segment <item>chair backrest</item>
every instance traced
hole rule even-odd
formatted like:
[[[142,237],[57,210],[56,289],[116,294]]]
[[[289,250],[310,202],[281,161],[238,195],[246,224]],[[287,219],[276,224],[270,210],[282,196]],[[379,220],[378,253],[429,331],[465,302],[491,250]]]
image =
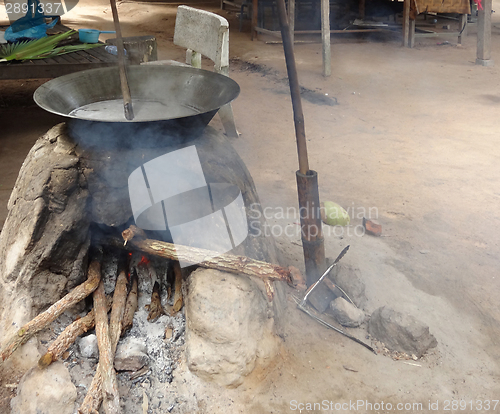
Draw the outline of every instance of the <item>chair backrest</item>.
[[[227,73],[229,64],[229,25],[227,20],[217,14],[182,5],[178,7],[177,11],[174,35],[174,44],[196,52],[210,59],[214,62],[214,68],[216,72]]]

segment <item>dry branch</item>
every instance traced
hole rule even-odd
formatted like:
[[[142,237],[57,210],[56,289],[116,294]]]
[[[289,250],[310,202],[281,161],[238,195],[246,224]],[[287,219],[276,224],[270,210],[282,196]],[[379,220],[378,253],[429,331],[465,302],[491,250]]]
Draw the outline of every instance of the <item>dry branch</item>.
[[[165,314],[164,310],[161,303],[160,290],[160,286],[157,280],[154,284],[152,293],[151,298],[150,304],[145,305],[145,309],[149,311],[147,318],[147,320],[151,322],[155,322],[161,315]]]
[[[117,279],[117,280],[113,297],[113,304],[110,319],[110,331],[109,329],[111,344],[112,354],[114,355],[121,334],[122,326],[122,322],[125,310],[127,299],[127,277],[125,271],[121,271]]]
[[[99,352],[99,361],[98,371],[100,371],[102,378],[102,390],[104,410],[106,414],[112,414],[121,413],[116,373],[113,366],[114,356],[111,343],[106,306],[106,301],[103,282],[101,281],[98,287],[93,294],[94,300],[95,323]]]
[[[38,362],[38,366],[43,369],[45,368],[53,362],[60,359],[68,348],[73,344],[78,337],[89,330],[94,328],[95,324],[94,312],[92,309],[87,315],[76,320],[65,328],[63,332],[54,340],[47,350],[47,352],[42,356]],[[111,299],[108,302],[108,312],[111,307]]]
[[[100,373],[100,364],[98,364],[94,377],[86,395],[83,402],[78,411],[78,414],[92,414],[98,412],[98,410],[102,401],[102,377]]]
[[[133,318],[138,306],[138,279],[134,269],[131,273],[131,280],[132,286],[127,298],[125,308],[124,315],[122,321],[122,330],[121,334],[123,335],[126,331],[132,327],[133,323]]]
[[[226,254],[221,255],[215,252],[209,250],[173,244],[156,240],[146,239],[145,233],[140,229],[133,225],[128,229],[123,231],[122,236],[126,243],[130,243],[134,248],[146,253],[191,264],[196,264],[199,266],[239,274],[243,274],[271,281],[275,280],[284,281],[288,283],[292,283],[290,270],[279,266],[256,260],[243,256],[238,256]]]
[[[88,277],[86,281],[75,288],[61,299],[33,319],[25,325],[7,342],[2,351],[0,364],[8,358],[17,348],[25,343],[34,335],[56,319],[65,311],[95,291],[100,282],[100,268],[95,266],[95,263],[91,263],[88,270]]]
[[[111,351],[113,359],[122,329],[122,324],[126,306],[127,298],[127,279],[125,271],[121,271],[117,279],[113,299],[113,304],[110,317],[109,332]],[[102,387],[103,383],[102,376],[102,365],[99,361],[93,380],[85,398],[79,410],[79,414],[90,414],[98,410],[103,400],[103,394]],[[137,283],[136,285],[136,301],[137,299]],[[107,411],[105,406],[105,411]]]
[[[183,303],[182,288],[182,284],[183,280],[182,277],[182,273],[180,265],[178,261],[173,261],[173,265],[175,277],[175,283],[174,281],[175,286],[173,302],[173,309],[172,307],[173,313],[179,312],[182,307]]]

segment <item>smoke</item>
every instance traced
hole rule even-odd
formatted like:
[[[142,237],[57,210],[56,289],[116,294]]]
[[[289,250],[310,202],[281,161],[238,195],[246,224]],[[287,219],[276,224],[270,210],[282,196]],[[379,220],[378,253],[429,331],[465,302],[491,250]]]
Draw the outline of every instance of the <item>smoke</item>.
[[[196,118],[187,120],[179,120],[148,122],[134,122],[128,123],[91,121],[72,119],[68,122],[68,130],[70,135],[82,148],[100,150],[130,150],[156,148],[180,145],[189,140],[197,137],[202,133],[205,123],[203,118]]]

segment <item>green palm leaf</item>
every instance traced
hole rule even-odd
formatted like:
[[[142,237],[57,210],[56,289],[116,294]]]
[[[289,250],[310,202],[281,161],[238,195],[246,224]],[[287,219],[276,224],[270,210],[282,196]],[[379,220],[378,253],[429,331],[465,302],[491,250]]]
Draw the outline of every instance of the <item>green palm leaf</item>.
[[[79,50],[83,50],[99,46],[99,44],[84,44],[72,46],[67,46],[56,48],[56,44],[77,32],[72,30],[67,32],[56,35],[50,36],[35,40],[15,43],[4,45],[0,48],[0,62],[12,60],[18,60],[41,59],[55,56]]]
[[[88,44],[74,45],[70,45],[59,47],[40,55],[30,59],[42,59],[51,58],[55,56],[58,56],[76,51],[85,50],[101,46],[105,46],[102,44],[95,43],[97,44]]]

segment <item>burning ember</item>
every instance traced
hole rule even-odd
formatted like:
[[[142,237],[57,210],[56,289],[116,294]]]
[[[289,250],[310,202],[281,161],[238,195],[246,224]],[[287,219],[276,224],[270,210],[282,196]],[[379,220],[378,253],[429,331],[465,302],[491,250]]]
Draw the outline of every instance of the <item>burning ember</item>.
[[[140,262],[137,264],[140,265],[147,266],[150,262],[150,261],[146,256],[142,255]]]

